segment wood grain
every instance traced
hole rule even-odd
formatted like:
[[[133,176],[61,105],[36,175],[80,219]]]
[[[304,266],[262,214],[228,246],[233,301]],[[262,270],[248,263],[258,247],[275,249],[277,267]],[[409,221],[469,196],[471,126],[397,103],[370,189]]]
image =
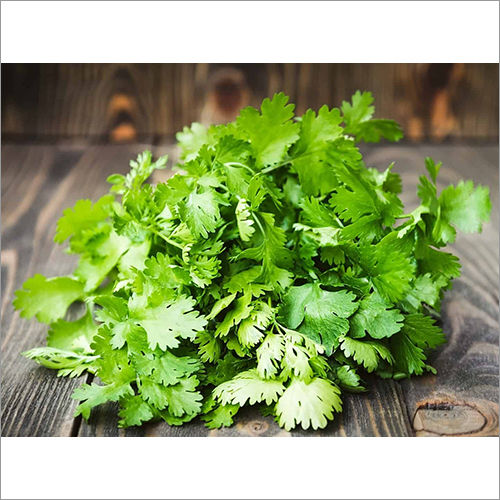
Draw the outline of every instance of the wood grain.
[[[2,132],[4,140],[57,142],[62,140],[72,142],[113,143],[142,141],[157,144],[170,141],[174,133],[190,122],[217,123],[232,120],[244,105],[258,105],[264,98],[282,90],[289,95],[301,114],[309,107],[318,108],[324,104],[337,107],[357,89],[373,91],[376,99],[377,116],[395,119],[402,124],[408,139],[434,141],[473,139],[498,142],[498,64],[458,64],[19,64],[7,64],[2,66]]]
[[[12,309],[13,292],[34,272],[55,275],[68,273],[75,261],[52,242],[56,221],[63,209],[83,197],[98,198],[106,189],[105,178],[112,172],[125,172],[128,168],[128,160],[147,147],[143,144],[108,146],[3,146],[2,151],[2,212],[3,216],[2,285],[2,346],[3,368],[2,391],[2,436],[13,436],[354,436],[493,435],[498,434],[498,210],[498,147],[441,145],[395,146],[381,145],[365,148],[367,165],[383,168],[396,160],[395,170],[403,174],[405,203],[410,210],[416,203],[415,193],[419,175],[424,172],[423,159],[427,154],[444,162],[440,181],[443,185],[466,177],[489,186],[493,203],[493,216],[481,235],[461,235],[453,249],[462,260],[463,274],[446,297],[443,308],[443,327],[450,341],[433,355],[432,361],[439,375],[419,377],[399,382],[367,377],[369,393],[344,395],[344,412],[325,429],[317,432],[297,430],[289,433],[279,428],[270,417],[263,417],[256,408],[245,408],[239,413],[233,428],[210,431],[198,420],[181,427],[169,427],[164,422],[126,430],[117,430],[116,406],[111,404],[95,409],[88,424],[72,417],[75,405],[69,395],[83,380],[58,379],[53,373],[20,356],[20,352],[45,342],[46,327],[35,322],[22,320]],[[176,152],[170,145],[153,148],[156,154],[171,153],[174,159]],[[155,176],[157,181],[170,174],[164,171]]]

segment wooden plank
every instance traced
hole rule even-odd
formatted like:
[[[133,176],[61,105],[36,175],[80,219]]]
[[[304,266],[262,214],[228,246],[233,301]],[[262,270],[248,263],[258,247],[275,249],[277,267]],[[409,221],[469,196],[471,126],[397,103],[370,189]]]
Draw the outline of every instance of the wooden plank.
[[[59,186],[54,182],[65,169],[69,174],[82,156],[78,150],[67,154],[60,154],[52,147],[28,147],[18,148],[6,146],[2,148],[2,212],[5,222],[2,231],[2,430],[2,436],[70,435],[73,424],[70,395],[77,382],[57,379],[54,374],[35,366],[20,356],[21,352],[44,342],[46,328],[34,321],[26,322],[20,319],[18,313],[14,313],[12,306],[13,292],[21,286],[23,281],[36,271],[54,274],[69,272],[72,266],[72,260],[63,255],[56,263],[51,257],[53,244],[49,230],[53,224],[56,211],[60,212],[62,202],[66,202],[67,186],[64,182]]]
[[[73,390],[82,381],[57,378],[54,372],[38,367],[32,362],[20,356],[21,352],[44,343],[47,327],[34,321],[22,320],[12,307],[13,293],[22,286],[23,281],[37,272],[50,276],[71,273],[75,264],[75,258],[64,253],[62,248],[53,244],[56,222],[63,209],[83,197],[95,199],[106,191],[105,177],[115,171],[127,172],[129,158],[144,148],[139,145],[134,147],[78,148],[38,146],[2,146],[2,212],[3,216],[2,241],[2,436],[67,436],[77,431],[72,415],[76,404],[70,397]]]
[[[310,107],[318,109],[323,104],[338,106],[357,89],[372,91],[376,98],[377,116],[395,119],[401,123],[409,140],[437,140],[469,138],[498,141],[498,64],[457,64],[28,64],[7,64],[2,67],[2,130],[4,139],[55,141],[60,139],[108,143],[144,141],[168,142],[176,132],[192,122],[216,123],[232,120],[243,106],[259,104],[264,97],[283,91],[288,94],[300,114]]]
[[[416,188],[418,177],[425,171],[422,159],[427,155],[444,162],[439,179],[440,187],[464,178],[489,186],[493,205],[491,221],[485,225],[481,235],[469,235],[459,234],[456,243],[452,245],[452,250],[460,259],[462,266],[462,276],[455,282],[452,290],[446,293],[442,309],[442,327],[449,341],[434,353],[430,359],[438,374],[412,378],[401,382],[412,426],[417,436],[432,435],[498,435],[499,334],[498,317],[498,253],[499,247],[498,224],[498,150],[497,146],[477,148],[462,146],[421,146],[415,147],[380,147],[368,154],[367,159],[371,164],[382,167],[392,161],[396,161],[395,171],[403,172],[404,184],[404,200],[410,209],[417,205]]]

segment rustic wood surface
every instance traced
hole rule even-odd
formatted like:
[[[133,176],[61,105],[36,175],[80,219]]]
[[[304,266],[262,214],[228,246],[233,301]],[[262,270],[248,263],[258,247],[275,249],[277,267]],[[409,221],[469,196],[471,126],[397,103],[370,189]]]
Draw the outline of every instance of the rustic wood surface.
[[[281,90],[289,95],[301,114],[308,107],[316,108],[324,104],[337,106],[357,89],[372,91],[376,99],[377,116],[396,119],[403,127],[409,140],[425,140],[438,141],[469,138],[498,142],[498,64],[457,64],[118,64],[2,64],[2,135],[12,140],[65,141],[76,142],[90,139],[94,143],[106,143],[146,141],[152,144],[160,144],[168,140],[185,125],[195,121],[211,123],[232,120],[243,105],[258,105],[263,98]]]
[[[70,393],[86,378],[64,379],[20,356],[20,352],[44,343],[47,328],[34,321],[22,320],[12,307],[13,292],[36,271],[50,276],[69,273],[76,260],[52,242],[57,220],[65,207],[84,197],[95,199],[106,191],[105,178],[112,172],[126,172],[130,158],[149,146],[145,144],[76,146],[4,145],[2,149],[2,342],[2,436],[355,436],[498,435],[498,382],[499,340],[498,317],[498,146],[434,145],[380,145],[364,148],[368,165],[385,167],[393,160],[404,181],[404,200],[409,208],[416,204],[416,184],[423,169],[423,157],[429,155],[444,162],[440,180],[442,185],[466,177],[490,187],[493,204],[492,218],[481,235],[460,235],[453,249],[463,264],[463,274],[446,296],[443,306],[443,327],[449,341],[430,358],[439,373],[397,382],[368,377],[369,393],[344,395],[344,412],[325,429],[317,432],[295,431],[290,433],[281,429],[268,417],[264,417],[254,408],[245,409],[238,414],[235,427],[210,431],[197,420],[181,427],[170,427],[163,423],[125,430],[117,430],[116,408],[110,404],[94,410],[88,423],[72,417],[75,406]],[[172,150],[167,146],[151,148],[157,154]]]

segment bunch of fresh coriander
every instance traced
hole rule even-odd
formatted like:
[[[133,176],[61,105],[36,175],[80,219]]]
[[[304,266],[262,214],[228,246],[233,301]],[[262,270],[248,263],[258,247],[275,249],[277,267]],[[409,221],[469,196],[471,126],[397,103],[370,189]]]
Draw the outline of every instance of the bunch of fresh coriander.
[[[166,168],[166,156],[153,162],[150,152],[140,154],[127,175],[111,175],[111,192],[94,203],[84,199],[65,211],[56,228],[55,243],[69,242],[68,252],[80,255],[79,263],[71,276],[48,278],[38,274],[27,280],[14,301],[22,316],[50,324],[47,345],[23,354],[63,376],[75,377],[87,372],[101,381],[80,386],[72,396],[81,402],[75,413],[89,419],[92,407],[117,400],[121,427],[135,426],[157,418],[177,426],[200,415],[210,429],[230,425],[242,405],[260,403],[265,413],[274,415],[278,424],[288,430],[296,426],[322,428],[342,409],[341,391],[364,391],[362,377],[367,371],[395,379],[434,370],[426,362],[426,351],[446,341],[435,321],[443,294],[460,273],[458,257],[439,249],[455,240],[456,230],[479,232],[491,209],[488,189],[466,181],[437,192],[436,179],[441,165],[426,157],[427,176],[421,176],[417,192],[422,205],[406,215],[400,200],[401,178],[389,167],[383,172],[365,166],[357,142],[399,141],[403,133],[393,120],[373,119],[372,95],[358,92],[340,108],[309,110],[301,117],[294,117],[294,107],[283,93],[263,101],[260,111],[247,106],[233,123],[206,128],[196,123],[177,134],[182,160],[175,175],[155,186],[145,183],[155,169]],[[70,304],[83,301],[86,312],[74,322],[64,319]]]

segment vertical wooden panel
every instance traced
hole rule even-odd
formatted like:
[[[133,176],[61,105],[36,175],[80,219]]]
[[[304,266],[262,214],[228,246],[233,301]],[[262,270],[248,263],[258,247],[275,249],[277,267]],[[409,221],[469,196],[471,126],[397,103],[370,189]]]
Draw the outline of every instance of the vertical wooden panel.
[[[284,91],[296,105],[299,113],[322,105],[337,106],[357,89],[373,91],[376,99],[377,116],[394,118],[401,123],[409,140],[483,139],[496,141],[498,134],[498,64],[237,64],[64,64],[4,65],[2,73],[2,130],[6,139],[69,140],[85,140],[105,142],[132,142],[140,140],[168,140],[177,131],[193,121],[220,122],[233,119],[242,106],[259,104],[262,99],[278,91]]]
[[[38,134],[37,121],[39,110],[40,70],[40,65],[34,64],[17,65],[11,64],[9,65],[2,65],[1,79],[2,93],[1,99],[2,107],[2,134],[8,133],[15,136],[26,137],[34,136]]]

